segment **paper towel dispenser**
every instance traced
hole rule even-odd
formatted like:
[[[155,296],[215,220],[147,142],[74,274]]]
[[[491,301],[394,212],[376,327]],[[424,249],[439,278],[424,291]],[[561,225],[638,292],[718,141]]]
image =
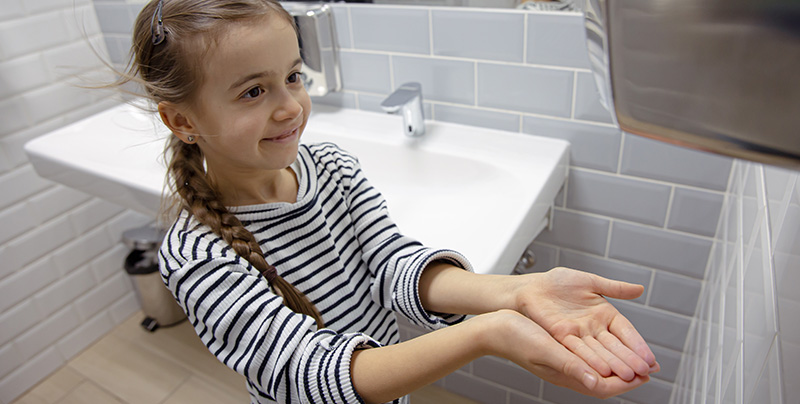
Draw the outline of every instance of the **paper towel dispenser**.
[[[584,6],[587,43],[592,67],[602,100],[621,128],[627,132],[707,151],[796,169],[800,168],[800,3],[795,0],[652,0],[586,0]]]

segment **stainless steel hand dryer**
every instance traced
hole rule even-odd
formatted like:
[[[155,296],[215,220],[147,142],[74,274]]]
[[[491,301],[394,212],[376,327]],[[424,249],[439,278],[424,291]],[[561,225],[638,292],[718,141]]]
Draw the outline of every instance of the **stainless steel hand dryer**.
[[[587,41],[591,62],[602,101],[615,117],[620,127],[627,132],[707,151],[796,169],[800,168],[800,2],[792,0],[586,0],[584,6]]]

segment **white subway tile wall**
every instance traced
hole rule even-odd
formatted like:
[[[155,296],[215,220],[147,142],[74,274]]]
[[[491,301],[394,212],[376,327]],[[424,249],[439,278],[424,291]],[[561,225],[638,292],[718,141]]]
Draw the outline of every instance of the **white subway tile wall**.
[[[26,141],[114,105],[116,101],[108,91],[84,89],[80,85],[97,84],[96,79],[107,75],[106,69],[94,53],[107,54],[94,6],[90,0],[4,0],[0,12],[0,385],[0,404],[9,403],[140,308],[131,285],[121,266],[127,250],[121,243],[121,222],[126,226],[140,225],[150,220],[111,204],[39,178],[22,149]]]
[[[681,363],[671,404],[703,402],[778,404],[800,402],[800,385],[796,382],[800,367],[800,282],[800,173],[756,164],[736,161],[724,199],[723,215],[714,239],[714,250],[700,298],[699,308],[694,316]]]
[[[678,364],[701,289],[732,164],[730,159],[668,145],[620,132],[599,102],[586,57],[581,15],[577,13],[539,13],[503,10],[334,4],[343,75],[344,90],[313,101],[377,112],[382,99],[406,81],[422,82],[425,118],[565,139],[572,143],[570,176],[564,190],[557,196],[553,230],[543,232],[531,246],[537,258],[533,271],[543,271],[557,265],[570,266],[645,285],[645,295],[631,302],[614,302],[648,338],[664,369],[646,387],[618,398],[596,400],[544,383],[504,360],[484,357],[440,381],[439,385],[482,402],[508,404],[662,403],[669,399],[678,370]],[[130,26],[143,0],[94,0],[109,56],[116,63],[127,62]],[[126,227],[114,221],[129,223],[124,212],[105,225],[109,234],[117,235]],[[112,260],[102,254],[87,264],[95,275],[102,272],[105,282],[115,282],[94,262]],[[0,101],[0,115],[27,113]],[[94,316],[95,322],[117,322],[113,305],[107,317]],[[412,337],[421,331],[404,324],[403,337]],[[133,307],[130,295],[115,303],[120,307]],[[7,255],[8,246],[0,245],[0,256]],[[0,347],[0,355],[15,358]],[[2,13],[18,13],[12,8]],[[21,311],[27,306],[13,306]]]
[[[566,140],[571,143],[571,166],[607,172],[617,175],[619,163],[620,147],[622,143],[622,134],[618,128],[610,125],[600,125],[587,121],[551,119],[544,117],[523,115],[522,132],[542,136],[554,137]]]
[[[582,15],[489,10],[355,5],[336,5],[334,9],[340,42],[345,82],[343,93],[313,100],[319,102],[379,112],[378,103],[395,88],[407,81],[421,81],[428,119],[562,138],[572,142],[570,175],[564,191],[557,197],[553,230],[543,232],[531,246],[538,259],[533,271],[543,271],[557,265],[573,266],[614,278],[645,284],[647,293],[632,302],[616,303],[651,342],[665,369],[640,391],[608,400],[594,400],[539,381],[508,362],[491,358],[478,361],[437,383],[479,401],[489,403],[663,403],[669,399],[688,329],[698,300],[732,160],[695,151],[691,151],[626,134],[611,124],[610,114],[600,105],[585,53]],[[404,325],[405,337],[415,336],[419,331]],[[419,28],[409,37],[402,33],[411,25]],[[419,37],[431,28],[428,40]]]
[[[672,190],[671,186],[633,179],[621,179],[616,176],[603,173],[596,173],[577,170],[572,170],[569,175],[570,181],[567,191],[567,199],[566,208],[593,213],[660,227],[664,224]]]
[[[523,59],[523,48],[524,14],[494,13],[478,13],[453,10],[438,9],[431,12],[433,55],[477,59],[485,59],[521,63]]]

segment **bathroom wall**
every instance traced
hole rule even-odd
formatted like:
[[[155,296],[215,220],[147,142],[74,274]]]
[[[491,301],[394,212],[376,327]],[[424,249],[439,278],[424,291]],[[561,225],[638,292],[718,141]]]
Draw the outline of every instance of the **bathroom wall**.
[[[538,260],[532,271],[541,271],[557,265],[570,266],[646,285],[646,293],[634,302],[614,302],[650,342],[664,370],[647,386],[606,402],[588,398],[542,382],[506,361],[484,357],[437,383],[441,386],[485,403],[663,403],[669,401],[685,341],[696,308],[732,164],[730,159],[679,148],[619,132],[598,102],[583,43],[582,17],[576,13],[531,13],[511,11],[336,4],[334,8],[341,49],[344,90],[313,101],[373,111],[392,90],[408,80],[422,82],[427,118],[569,140],[572,144],[569,181],[556,200],[553,230],[543,232],[531,246]],[[94,0],[94,6],[111,61],[124,63],[130,44],[130,25],[143,4],[143,0]],[[115,263],[124,253],[115,247],[101,256]],[[91,251],[82,258],[95,278]],[[404,336],[412,336],[420,331],[404,326]],[[117,321],[118,315],[106,312],[106,323]],[[119,305],[128,308],[134,304],[125,296]],[[97,225],[107,233],[121,226]],[[115,212],[111,223],[127,213]],[[69,214],[61,214],[50,220],[59,221]],[[6,374],[22,373],[13,367]],[[58,351],[57,343],[45,349]],[[0,254],[8,254],[4,243]]]
[[[698,310],[693,320],[672,403],[706,402],[775,404],[800,402],[800,386],[796,383],[800,367],[800,276],[800,173],[749,163],[736,161],[725,197],[722,219],[716,233],[711,261]]]
[[[684,344],[698,300],[733,160],[676,147],[620,132],[599,103],[586,56],[581,14],[574,13],[528,13],[517,11],[339,5],[335,7],[345,91],[315,101],[380,112],[379,102],[404,81],[422,82],[427,117],[431,119],[566,139],[572,143],[570,174],[563,192],[557,197],[553,229],[542,233],[530,247],[536,257],[535,272],[563,265],[645,285],[646,293],[636,301],[615,303],[649,341],[664,369],[645,387],[606,401],[610,403],[666,403],[670,398]],[[441,381],[437,384],[485,403],[605,403],[538,381],[504,360],[482,358]],[[406,327],[407,337],[419,331]]]
[[[23,150],[23,145],[31,139],[108,107],[115,102],[108,91],[82,89],[79,85],[100,83],[104,69],[88,45],[105,54],[101,31],[90,0],[3,0],[0,9],[0,403],[7,403],[46,376],[138,309],[131,285],[122,268],[122,261],[127,251],[120,243],[120,232],[141,222],[142,218],[113,205],[42,179],[35,173]]]

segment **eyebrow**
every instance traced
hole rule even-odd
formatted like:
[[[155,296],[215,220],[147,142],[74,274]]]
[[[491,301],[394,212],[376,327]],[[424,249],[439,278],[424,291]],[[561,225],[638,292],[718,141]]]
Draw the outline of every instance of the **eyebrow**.
[[[252,80],[264,77],[273,76],[277,74],[272,71],[263,71],[246,75],[232,84],[228,90],[232,90]],[[302,58],[298,57],[298,58],[294,60],[290,66],[291,67],[297,66],[298,64],[302,64]]]

